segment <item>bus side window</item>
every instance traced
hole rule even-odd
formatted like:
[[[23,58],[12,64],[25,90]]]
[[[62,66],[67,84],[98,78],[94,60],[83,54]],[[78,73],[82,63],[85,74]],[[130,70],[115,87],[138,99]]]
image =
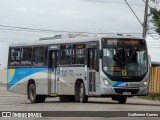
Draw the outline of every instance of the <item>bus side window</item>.
[[[89,53],[88,58],[89,56],[88,61],[89,59],[88,63],[88,67],[91,69],[94,69],[95,67],[95,58],[94,60],[95,56],[94,58],[95,54],[93,49],[89,49]]]
[[[88,67],[91,69],[95,69],[95,71],[98,66],[97,59],[98,61],[97,56],[97,54],[96,49],[89,49],[88,60]]]
[[[45,47],[34,47],[33,50],[33,61],[32,62],[33,66],[44,66],[45,64],[45,59],[44,61],[45,57]]]
[[[75,44],[74,46],[73,44],[72,55],[72,64],[84,64],[84,56],[85,44]]]
[[[20,54],[20,49],[18,48],[13,48],[11,49],[10,50],[10,60],[8,61],[10,61],[9,65],[12,66],[17,66],[18,67],[19,66]]]
[[[33,66],[38,66],[38,61],[39,49],[38,47],[34,47],[33,50],[33,64],[32,62]]]
[[[71,56],[71,49],[70,45],[63,45],[61,46],[60,55],[60,64],[63,65],[68,65],[72,62],[70,62]]]
[[[10,49],[9,64],[9,66],[14,66],[15,54],[15,50],[14,49]]]
[[[21,60],[20,65],[23,66],[30,66],[31,64],[32,48],[22,48],[21,51]]]
[[[64,51],[62,48],[61,52],[60,56],[61,54],[60,59],[60,64],[63,65],[66,63],[65,58],[66,54],[65,49]]]
[[[27,48],[26,53],[26,66],[30,66],[31,64],[32,51],[32,48]]]
[[[45,51],[44,47],[39,47],[39,57],[38,55],[39,59],[38,62],[38,66],[44,66],[44,60],[45,62],[44,58],[45,60],[44,56],[45,58],[44,52],[45,54],[44,50]]]

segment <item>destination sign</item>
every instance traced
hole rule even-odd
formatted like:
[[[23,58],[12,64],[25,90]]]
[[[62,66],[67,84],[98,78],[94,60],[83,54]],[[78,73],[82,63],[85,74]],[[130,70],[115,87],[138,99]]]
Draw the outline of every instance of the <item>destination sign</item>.
[[[123,45],[136,46],[141,46],[145,45],[145,41],[144,40],[132,39],[103,39],[102,41],[102,45],[114,45],[112,46],[119,45]]]

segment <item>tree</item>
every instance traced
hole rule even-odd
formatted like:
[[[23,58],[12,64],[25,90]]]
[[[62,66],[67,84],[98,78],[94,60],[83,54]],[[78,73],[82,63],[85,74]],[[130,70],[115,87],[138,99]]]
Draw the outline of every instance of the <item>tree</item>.
[[[154,9],[151,9],[152,19],[152,21],[155,27],[156,27],[155,30],[156,32],[160,34],[160,10],[157,10],[156,8],[152,8]]]

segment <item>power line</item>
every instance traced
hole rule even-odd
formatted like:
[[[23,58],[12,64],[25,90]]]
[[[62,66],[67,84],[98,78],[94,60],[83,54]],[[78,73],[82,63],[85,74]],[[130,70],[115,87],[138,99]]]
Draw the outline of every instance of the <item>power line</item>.
[[[37,31],[21,30],[14,29],[6,28],[0,28],[0,31],[11,31],[20,32],[24,32],[37,33],[42,32],[46,34],[49,34],[49,32]],[[106,32],[108,31],[100,32],[84,32],[86,31],[81,32],[75,31],[71,31],[61,32],[57,31],[56,33],[76,33],[74,32],[79,33],[86,33],[91,34],[102,33],[106,34],[104,33],[116,33],[114,32],[110,32],[112,31]],[[121,33],[126,33],[130,30],[118,30],[120,31],[124,31]],[[131,30],[133,31],[137,31],[138,30]],[[131,31],[129,32],[132,33]],[[53,33],[55,32],[50,32]],[[117,30],[116,29],[116,31],[117,31]],[[133,33],[134,33],[135,32],[133,32]]]
[[[36,31],[40,31],[45,32],[45,31],[50,32],[67,32],[65,31],[58,31],[46,29],[42,29],[32,28],[26,27],[14,26],[4,25],[0,25],[0,27],[9,28],[17,29],[26,30]]]
[[[160,37],[156,38],[151,34],[150,35],[151,37],[156,40],[160,40]]]
[[[29,31],[29,30],[13,29],[13,28],[0,28],[0,30],[9,30],[9,31],[16,31],[19,32],[22,31],[22,32],[34,32],[34,31]],[[36,32],[36,31],[35,32]]]
[[[138,17],[134,11],[131,7],[129,3],[128,4],[127,0],[125,0],[126,3],[135,16],[139,22],[142,26],[143,28],[143,24]]]
[[[82,0],[84,1],[97,2],[105,3],[116,4],[126,5],[126,3],[122,2],[114,2],[101,0]],[[143,6],[145,5],[139,4],[130,3],[130,5],[137,6]]]
[[[104,31],[109,30],[115,30],[115,29],[107,29],[95,27],[82,27],[68,26],[69,27],[65,26],[55,26],[49,25],[51,26],[45,25],[40,25],[26,24],[12,23],[8,23],[0,22],[1,25],[8,24],[6,25],[11,26],[25,26],[23,25],[27,26],[31,26],[31,28],[35,27],[39,26],[37,27],[43,27],[41,26],[46,27],[50,27],[51,28],[52,26],[52,30],[54,28],[69,29],[72,28],[76,29],[80,29],[85,30],[83,29],[88,30],[93,30],[93,29],[101,31],[104,30],[102,31],[106,30]],[[122,31],[122,29],[118,29],[116,28],[116,30],[120,30]],[[12,25],[8,25],[9,24],[13,24]],[[138,28],[137,30],[139,30]]]
[[[95,34],[143,34],[140,32],[80,32],[76,31],[76,33],[82,33]],[[12,29],[8,29],[4,28],[6,29],[0,29],[1,30],[9,30],[19,32],[19,31],[26,32],[28,31],[19,30]],[[75,32],[69,31],[65,31],[68,33],[73,33]],[[62,32],[56,31],[57,32],[61,33]],[[39,31],[34,31],[33,32],[37,32]],[[154,34],[156,33],[152,33],[150,34]],[[29,31],[29,32],[32,32],[32,31]]]
[[[71,31],[57,30],[45,29],[33,28],[25,27],[17,26],[3,25],[1,23],[0,27],[4,28],[0,30],[7,30],[16,31],[20,32],[18,31],[32,32],[51,32],[58,33],[56,32],[61,33],[81,33],[96,34],[107,34],[110,32],[89,32],[75,31]],[[123,31],[122,29],[121,31]]]
[[[40,34],[36,33],[38,34],[28,33],[21,33],[17,32],[19,33],[15,32],[17,33],[13,32],[15,33],[9,34],[8,32],[7,36],[12,36],[16,37],[14,36],[20,37],[18,36],[29,37],[38,37],[46,35],[51,35],[49,34],[45,34],[41,35],[43,34]],[[6,32],[0,32],[0,37],[3,36],[1,37],[6,36]],[[1,30],[0,29],[0,31],[1,31]],[[52,34],[52,36],[53,36],[53,35]]]
[[[62,31],[63,30],[39,29],[39,28],[20,27],[20,26],[9,26],[9,25],[0,25],[0,27],[8,28],[6,30],[13,30],[14,29],[15,31],[26,31],[27,30],[28,33],[28,29],[29,31],[40,31],[40,32],[61,32],[61,33],[67,32],[68,33],[68,32],[72,32],[72,33],[90,33],[90,32],[75,32],[75,31],[65,31],[64,30]],[[21,29],[19,30],[19,29]],[[16,30],[15,29],[16,29]],[[18,30],[17,30],[18,29]]]
[[[25,31],[28,30],[29,32],[32,31],[38,31],[42,32],[40,31],[45,32],[73,32],[70,30],[71,31],[62,30],[58,30],[48,29],[44,29],[29,27],[24,27],[20,26],[6,25],[0,24],[0,27],[2,27],[6,29],[6,30],[9,29],[7,30],[12,29],[14,29],[18,31],[19,31],[23,30],[21,31]],[[73,27],[67,27],[70,28],[85,29],[85,30],[88,29],[94,30],[93,29],[100,31],[104,31],[109,30],[111,31],[112,30],[116,30],[127,31],[129,30],[117,29],[118,28],[114,29],[110,29],[96,28],[87,28]],[[140,29],[133,29],[137,31],[138,30]],[[73,30],[74,33],[76,30]],[[57,25],[56,27],[58,27]],[[22,29],[20,30],[18,29]]]
[[[156,40],[160,40],[160,36],[158,35],[157,34],[158,37],[159,38],[154,37],[153,33],[150,33],[149,30],[147,34],[151,36],[150,37]],[[154,27],[149,28],[152,29],[154,29]],[[154,33],[156,34],[158,33]]]

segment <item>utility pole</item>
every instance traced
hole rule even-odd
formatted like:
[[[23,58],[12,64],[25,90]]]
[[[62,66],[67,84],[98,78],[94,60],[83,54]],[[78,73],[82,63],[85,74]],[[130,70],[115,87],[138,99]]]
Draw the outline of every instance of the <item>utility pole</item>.
[[[146,38],[146,36],[148,28],[148,10],[149,0],[146,0],[145,4],[146,2],[145,7],[144,19],[143,28],[143,33],[142,37],[145,38]]]

